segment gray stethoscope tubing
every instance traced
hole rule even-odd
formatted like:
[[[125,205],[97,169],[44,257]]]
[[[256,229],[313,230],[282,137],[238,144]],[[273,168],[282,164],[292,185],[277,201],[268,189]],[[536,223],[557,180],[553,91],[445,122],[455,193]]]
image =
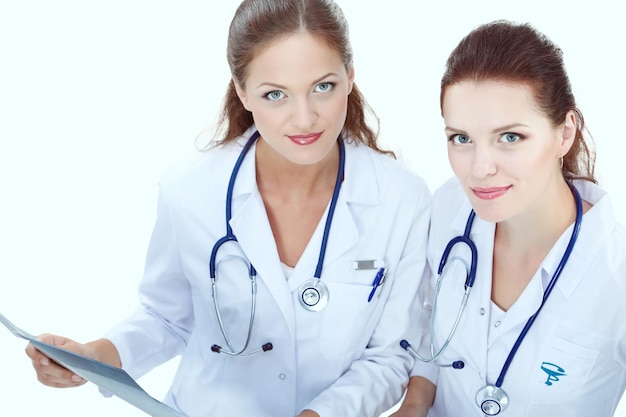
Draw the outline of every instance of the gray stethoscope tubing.
[[[471,230],[475,216],[474,210],[471,210],[464,232],[463,236],[458,236],[449,241],[445,248],[440,261],[438,269],[438,277],[436,282],[433,306],[432,310],[430,328],[430,358],[425,358],[420,355],[414,350],[409,342],[405,340],[400,341],[401,347],[408,351],[420,361],[428,363],[432,363],[440,367],[452,367],[456,369],[461,369],[465,366],[463,361],[457,361],[447,364],[442,364],[438,360],[449,344],[458,327],[476,277],[477,262],[478,254],[476,246],[470,237]],[[434,331],[436,318],[438,301],[441,284],[445,275],[444,272],[449,256],[454,246],[459,243],[467,245],[471,253],[471,261],[469,270],[466,275],[466,279],[464,285],[464,294],[456,317],[452,327],[440,349],[436,353],[434,343],[435,335]]]
[[[251,281],[251,291],[252,295],[251,300],[251,309],[250,318],[246,340],[242,349],[238,351],[235,349],[231,343],[223,323],[218,302],[216,281],[214,277],[211,278],[212,282],[212,295],[214,302],[215,311],[219,326],[225,341],[230,351],[225,350],[219,346],[215,345],[212,346],[211,350],[218,353],[222,353],[233,356],[246,356],[263,351],[271,350],[273,347],[271,343],[267,343],[262,346],[261,347],[249,352],[245,352],[250,341],[256,307],[256,273],[250,273],[249,277]],[[229,259],[233,259],[243,261],[242,257],[231,255],[223,258],[220,262]],[[246,262],[246,267],[248,266]]]
[[[216,279],[216,272],[219,262],[216,262],[217,252],[222,245],[228,242],[238,242],[229,223],[232,216],[232,198],[236,177],[246,155],[249,150],[260,135],[257,130],[248,140],[244,146],[234,166],[228,185],[226,200],[226,235],[217,241],[213,247],[210,258],[209,268],[212,290],[212,295],[217,320],[223,337],[230,351],[226,350],[220,346],[215,344],[211,346],[211,350],[216,353],[222,353],[232,356],[245,356],[274,349],[272,343],[267,343],[252,351],[246,352],[251,336],[256,308],[256,300],[257,288],[256,279],[257,273],[253,265],[249,263],[249,276],[251,284],[251,304],[250,319],[247,332],[246,340],[242,349],[238,350],[233,347],[222,319],[218,301]],[[330,204],[322,240],[318,262],[314,277],[315,281],[321,283],[320,278],[331,225],[345,169],[345,151],[343,141],[338,139],[340,159],[337,177]],[[241,256],[231,255],[223,258],[220,262],[227,259],[240,259],[248,268],[248,261]],[[313,286],[312,290],[317,291],[321,289],[327,300],[328,293],[323,284]],[[303,297],[300,293],[301,305]],[[310,290],[307,286],[303,291]]]
[[[468,298],[472,287],[468,286],[465,286],[464,292],[460,307],[452,327],[446,339],[439,350],[435,354],[435,348],[434,343],[435,336],[434,332],[430,332],[430,345],[431,359],[422,360],[426,362],[432,362],[441,367],[452,367],[456,369],[462,368],[465,363],[457,361],[449,364],[442,364],[437,360],[447,347],[456,331],[465,308],[466,307]],[[433,305],[433,314],[431,318],[431,328],[434,329],[435,320],[438,302],[438,297],[441,285],[442,277],[440,276],[437,281],[437,285],[435,291],[435,299]]]
[[[435,352],[435,331],[435,321],[437,309],[438,299],[441,283],[443,277],[441,274],[437,280],[436,285],[430,325],[431,330],[429,344],[431,358],[424,358],[405,340],[400,341],[401,346],[419,360],[428,363],[432,363],[440,367],[452,367],[456,369],[461,369],[465,366],[463,361],[455,361],[451,363],[440,363],[438,360],[441,355],[446,349],[457,329],[461,318],[467,303],[468,298],[472,287],[466,285],[460,307],[452,327],[444,342],[437,352]]]

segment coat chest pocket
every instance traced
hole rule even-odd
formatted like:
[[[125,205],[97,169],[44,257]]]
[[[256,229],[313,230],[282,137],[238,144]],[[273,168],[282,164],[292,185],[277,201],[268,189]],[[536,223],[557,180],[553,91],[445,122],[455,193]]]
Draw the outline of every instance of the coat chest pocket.
[[[353,359],[358,358],[367,345],[372,333],[372,329],[381,310],[384,297],[385,285],[378,287],[369,303],[368,299],[373,288],[372,284],[376,271],[355,271],[353,274],[354,280],[350,282],[327,282],[329,293],[329,302],[324,312],[320,338],[320,349],[324,357],[330,360]]]
[[[581,395],[581,391],[588,379],[599,352],[579,345],[554,335],[539,361],[535,363],[530,382],[531,392],[531,403],[540,404],[554,404],[566,402]]]

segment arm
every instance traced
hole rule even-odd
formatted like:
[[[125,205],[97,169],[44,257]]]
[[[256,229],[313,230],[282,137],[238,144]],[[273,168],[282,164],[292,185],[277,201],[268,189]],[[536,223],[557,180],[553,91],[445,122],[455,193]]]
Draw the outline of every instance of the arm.
[[[173,356],[185,337],[185,327],[189,322],[191,303],[188,299],[188,287],[180,269],[175,235],[170,213],[170,209],[161,193],[157,220],[148,253],[144,278],[141,291],[142,305],[131,318],[121,324],[103,338],[83,344],[61,336],[49,334],[42,335],[38,339],[44,342],[120,368],[124,365],[124,369],[135,366],[133,376],[136,378],[148,370]],[[26,353],[31,359],[39,381],[46,386],[63,388],[83,385],[86,381],[71,371],[57,364],[30,344],[25,349]],[[168,316],[168,320],[164,320],[157,310],[161,305],[166,312],[177,312]]]
[[[410,380],[405,397],[399,409],[389,417],[426,417],[430,408],[433,404],[436,388],[434,384],[427,379],[419,376],[413,376]]]
[[[184,347],[194,323],[190,288],[181,266],[178,239],[175,220],[176,214],[175,203],[177,196],[172,194],[176,191],[166,178],[161,181],[156,222],[153,229],[146,257],[144,272],[139,288],[140,304],[132,315],[105,334],[105,338],[111,341],[119,353],[119,357],[123,368],[135,379],[178,354]]]
[[[427,417],[429,409],[433,406],[436,390],[436,385],[432,382],[437,380],[439,370],[435,365],[422,362],[416,359],[407,390],[403,401],[399,409],[389,417]],[[418,294],[418,299],[422,309],[418,326],[422,330],[419,346],[414,347],[420,351],[419,347],[428,346],[428,338],[430,326],[432,298],[434,290],[430,276],[425,276],[422,280]],[[430,352],[421,352],[425,357],[429,357]]]

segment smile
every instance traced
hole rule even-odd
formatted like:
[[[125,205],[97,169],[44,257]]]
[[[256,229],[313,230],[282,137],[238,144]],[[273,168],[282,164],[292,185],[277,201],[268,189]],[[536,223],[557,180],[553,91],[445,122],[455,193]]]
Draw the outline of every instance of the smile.
[[[299,135],[288,135],[289,138],[295,143],[299,145],[308,145],[313,143],[317,141],[321,136],[323,132],[318,132],[314,133],[311,133]]]
[[[506,193],[512,186],[507,186],[505,187],[500,187],[480,188],[482,187],[471,188],[471,189],[475,196],[481,199],[488,200],[496,199]]]

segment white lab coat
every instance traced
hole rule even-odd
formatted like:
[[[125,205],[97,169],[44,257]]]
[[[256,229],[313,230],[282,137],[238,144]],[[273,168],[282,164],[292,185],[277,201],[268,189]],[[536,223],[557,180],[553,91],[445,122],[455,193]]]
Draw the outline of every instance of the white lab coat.
[[[616,222],[608,195],[597,186],[587,181],[574,181],[583,198],[594,206],[585,214],[575,247],[555,287],[518,350],[501,386],[509,394],[510,402],[502,417],[580,416],[611,417],[626,385],[626,230]],[[487,383],[495,384],[506,358],[527,320],[538,309],[546,287],[562,257],[571,235],[573,226],[564,232],[515,304],[505,313],[491,302],[492,257],[495,226],[476,217],[470,234],[478,249],[477,277],[458,330],[439,362],[465,361],[464,369],[441,368],[438,375],[436,400],[429,416],[483,416],[475,402],[476,392]],[[471,207],[456,179],[452,179],[437,191],[433,199],[428,260],[436,272],[446,243],[454,236],[462,235]],[[435,324],[438,347],[445,340],[460,305],[465,275],[453,266],[440,292]],[[458,244],[449,259],[459,257],[469,263],[469,251]],[[427,366],[416,364],[412,374],[420,375]],[[432,307],[432,301],[425,304],[426,311]],[[428,340],[420,346],[423,352]]]
[[[361,145],[346,143],[345,174],[331,228],[321,279],[329,287],[329,303],[322,312],[305,311],[298,303],[298,286],[315,274],[326,215],[321,221],[288,281],[285,277],[255,177],[255,147],[245,157],[234,188],[231,226],[241,245],[228,244],[218,252],[218,261],[231,253],[243,251],[258,271],[256,312],[250,345],[252,349],[271,341],[273,350],[246,357],[232,357],[210,351],[213,344],[226,346],[216,318],[209,275],[209,257],[214,243],[225,234],[225,198],[230,174],[250,131],[237,143],[208,151],[192,166],[170,173],[161,180],[158,216],[148,252],[144,276],[140,288],[141,305],[133,315],[106,335],[118,348],[124,370],[136,378],[175,355],[182,354],[179,368],[164,402],[193,417],[255,416],[292,417],[304,409],[312,409],[323,417],[376,417],[400,399],[414,361],[398,344],[402,338],[415,336],[416,328],[410,324],[420,313],[414,300],[421,277],[425,272],[430,194],[424,182],[398,162]],[[250,282],[246,269],[229,262],[217,278],[222,318],[236,348],[243,345],[250,316]],[[376,270],[355,270],[352,263],[357,260],[381,260],[388,269],[387,280],[368,304],[368,300]]]

